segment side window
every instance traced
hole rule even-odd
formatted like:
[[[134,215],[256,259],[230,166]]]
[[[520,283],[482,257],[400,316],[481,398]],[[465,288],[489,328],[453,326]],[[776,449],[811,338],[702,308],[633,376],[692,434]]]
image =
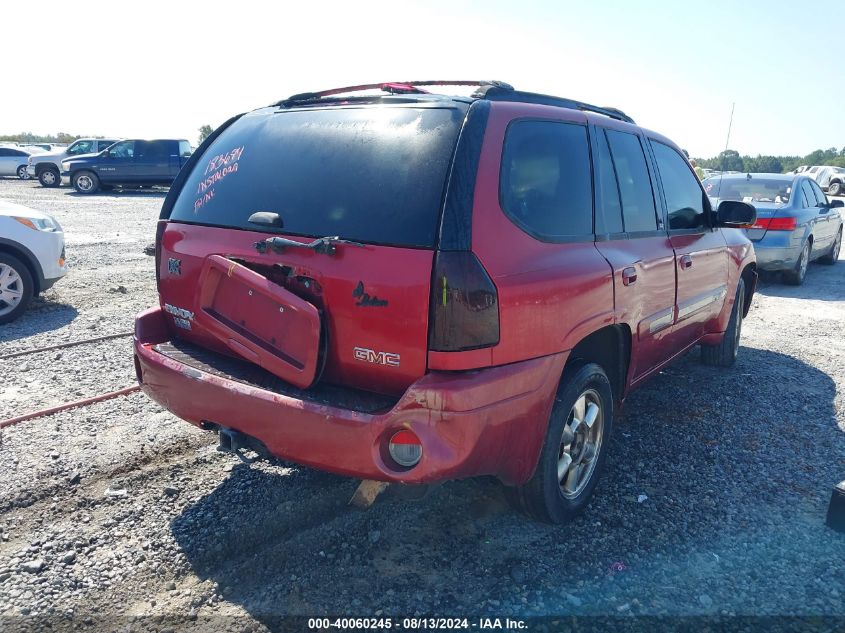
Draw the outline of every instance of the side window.
[[[811,181],[810,184],[811,188],[815,194],[816,199],[819,205],[827,205],[828,201],[826,196],[816,181]]]
[[[179,152],[180,156],[186,158],[191,156],[192,150],[189,142],[184,140],[179,142]]]
[[[508,217],[523,230],[535,237],[553,239],[559,237],[591,235],[593,231],[592,210],[592,186],[587,128],[581,125],[546,121],[517,121],[509,126],[505,139],[500,176],[500,198],[503,209]]]
[[[6,157],[11,156],[11,150],[4,148],[0,147],[0,157]]]
[[[16,150],[12,149],[14,150],[9,150],[9,154],[8,155],[15,157],[24,157],[30,155],[26,152],[25,152],[18,150]]]
[[[156,161],[167,160],[169,156],[168,146],[170,142],[164,141],[137,141],[135,144],[135,157],[141,160]]]
[[[94,152],[94,141],[79,141],[71,145],[66,152],[70,155],[77,155],[90,153]]]
[[[123,141],[112,146],[109,150],[109,155],[113,158],[133,158],[135,142],[133,141]]]
[[[621,195],[625,232],[652,231],[657,230],[657,218],[653,192],[645,156],[639,139],[636,135],[607,129],[607,133]]]
[[[101,140],[99,141],[98,142],[98,150],[96,151],[102,151],[106,149],[111,146],[115,142],[112,140]]]
[[[624,229],[620,196],[616,173],[604,129],[596,128],[597,143],[596,152],[599,165],[599,202],[601,211],[596,213],[596,233],[622,233]]]
[[[651,144],[653,149],[668,211],[669,230],[704,228],[705,224],[704,196],[697,178],[685,159],[673,149],[659,142],[653,141]]]
[[[802,205],[803,208],[813,207],[817,206],[818,202],[809,181],[805,179],[802,183],[802,189],[804,196],[804,201]]]

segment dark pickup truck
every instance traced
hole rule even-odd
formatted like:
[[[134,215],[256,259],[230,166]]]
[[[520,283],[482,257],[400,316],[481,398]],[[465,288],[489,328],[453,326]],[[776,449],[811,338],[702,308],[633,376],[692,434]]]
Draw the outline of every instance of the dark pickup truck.
[[[116,186],[163,185],[170,185],[192,153],[192,149],[188,140],[169,139],[145,140],[133,139],[116,143],[107,149],[96,154],[78,156],[62,161],[62,177],[68,180],[79,193],[90,194],[99,190]]]

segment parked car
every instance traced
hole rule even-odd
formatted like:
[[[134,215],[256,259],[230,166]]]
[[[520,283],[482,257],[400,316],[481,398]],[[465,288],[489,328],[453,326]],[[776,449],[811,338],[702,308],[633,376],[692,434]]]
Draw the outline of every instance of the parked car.
[[[15,176],[26,181],[30,177],[27,171],[27,162],[34,153],[23,147],[17,146],[0,146],[0,176]]]
[[[192,153],[190,142],[182,139],[168,139],[146,140],[125,140],[115,144],[107,150],[94,155],[80,156],[62,161],[62,177],[68,180],[79,193],[89,194],[97,191],[102,187],[109,187],[131,185],[170,185]]]
[[[346,88],[298,95],[227,121],[196,150],[165,198],[156,237],[156,266],[160,304],[136,317],[135,358],[138,381],[149,396],[193,425],[218,432],[223,449],[248,448],[350,477],[413,484],[492,474],[509,486],[515,503],[534,517],[553,522],[565,521],[584,508],[602,471],[615,412],[631,391],[684,351],[701,344],[703,362],[724,367],[733,364],[757,277],[753,245],[736,226],[754,224],[754,207],[740,202],[722,202],[716,214],[681,149],[665,137],[641,128],[621,111],[518,90],[500,82],[480,83],[472,98],[423,93],[424,84],[369,85],[386,93],[358,95]]]
[[[757,222],[745,232],[754,244],[758,267],[763,270],[782,271],[785,282],[798,286],[804,282],[809,262],[815,260],[832,266],[838,260],[842,242],[843,224],[841,200],[829,201],[816,181],[802,174],[796,175],[782,174],[751,174],[708,179],[703,185],[715,204],[723,200],[741,200],[753,204],[757,210]]]
[[[34,156],[28,161],[27,172],[30,177],[36,177],[42,186],[49,187],[58,187],[61,183],[61,161],[67,158],[102,151],[115,143],[119,139],[104,139],[83,138],[75,140],[70,146],[64,148],[58,148],[51,151]]]
[[[0,199],[0,324],[8,323],[21,315],[27,308],[33,297],[53,286],[66,272],[64,233],[57,220],[48,214],[8,201]]]
[[[845,182],[845,168],[828,166],[822,166],[815,172],[811,176],[821,188],[824,191],[836,196],[842,194],[845,190],[842,183]]]

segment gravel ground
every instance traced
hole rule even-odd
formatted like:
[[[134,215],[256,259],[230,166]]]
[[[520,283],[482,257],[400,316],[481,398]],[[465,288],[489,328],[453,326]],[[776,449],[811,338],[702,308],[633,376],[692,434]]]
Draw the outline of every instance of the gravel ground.
[[[781,286],[776,278],[764,278],[745,324],[739,360],[730,371],[704,367],[692,352],[631,396],[617,424],[605,475],[586,514],[564,527],[533,524],[509,509],[497,484],[487,479],[446,483],[416,501],[385,495],[366,513],[346,505],[357,482],[276,462],[247,465],[215,451],[216,438],[178,420],[140,393],[13,426],[0,435],[0,629],[173,630],[261,631],[278,628],[277,615],[395,616],[406,615],[472,616],[595,615],[624,616],[770,615],[845,616],[845,537],[823,526],[832,485],[845,478],[845,337],[845,262],[833,267],[812,265],[803,288]],[[7,178],[0,181],[0,196],[55,214],[66,230],[71,272],[17,322],[0,328],[0,354],[105,334],[131,331],[134,313],[156,302],[152,259],[142,251],[152,240],[162,194],[149,192],[85,197]],[[128,337],[0,362],[0,419],[135,383]]]

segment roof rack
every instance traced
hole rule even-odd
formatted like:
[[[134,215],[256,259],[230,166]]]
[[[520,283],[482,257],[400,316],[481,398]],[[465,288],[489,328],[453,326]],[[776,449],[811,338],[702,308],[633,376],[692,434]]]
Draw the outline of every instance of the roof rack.
[[[328,97],[333,97],[350,93],[374,90],[380,90],[392,95],[419,94],[431,94],[422,87],[438,86],[478,86],[471,98],[480,99],[541,104],[596,113],[629,123],[634,124],[634,120],[617,108],[597,106],[571,99],[515,90],[510,84],[501,81],[481,80],[454,81],[444,80],[420,81],[386,82],[343,87],[314,92],[295,94],[272,105],[288,107],[316,102]],[[362,97],[350,97],[358,100]]]
[[[429,94],[429,92],[421,87],[426,86],[478,86],[477,93],[491,87],[513,90],[511,86],[503,82],[479,80],[428,80],[422,81],[387,82],[341,87],[315,92],[302,93],[293,95],[272,105],[286,107],[319,100],[324,98],[343,94],[373,90],[379,90],[391,94]]]

